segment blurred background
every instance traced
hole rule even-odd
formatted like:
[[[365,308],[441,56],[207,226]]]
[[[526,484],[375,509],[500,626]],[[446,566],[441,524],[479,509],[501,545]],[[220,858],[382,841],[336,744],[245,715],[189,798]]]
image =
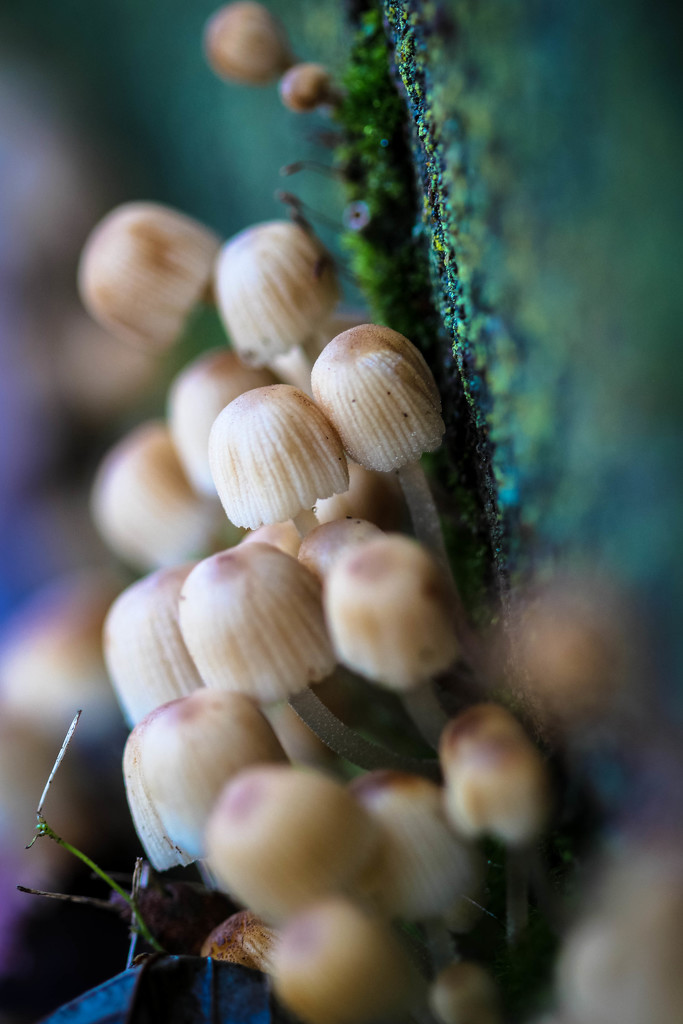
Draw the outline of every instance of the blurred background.
[[[80,677],[87,708],[45,809],[51,825],[109,869],[130,872],[138,848],[129,823],[120,776],[120,755],[126,732],[105,677],[97,640],[108,603],[127,581],[91,526],[87,503],[93,475],[101,455],[132,423],[162,412],[171,367],[111,340],[82,313],[75,286],[78,255],[88,232],[106,211],[125,200],[148,199],[175,206],[227,237],[251,223],[285,215],[275,190],[291,189],[325,215],[317,226],[328,245],[334,245],[336,223],[341,224],[343,200],[334,180],[308,170],[287,181],[279,176],[280,166],[304,159],[332,162],[324,135],[330,124],[316,115],[299,118],[282,107],[275,87],[250,88],[224,84],[211,73],[202,55],[202,27],[218,5],[211,0],[141,3],[137,0],[4,0],[0,7],[0,621],[4,677],[21,680],[49,668]],[[38,798],[76,707],[77,693],[52,698],[35,692],[0,704],[0,1020],[33,1020],[124,967],[128,943],[126,927],[112,915],[16,892],[16,883],[64,892],[107,894],[45,838],[27,853]],[[343,65],[346,41],[343,7],[332,0],[305,0],[269,4],[287,26],[297,56]],[[203,345],[222,338],[216,319],[208,314],[201,325]]]

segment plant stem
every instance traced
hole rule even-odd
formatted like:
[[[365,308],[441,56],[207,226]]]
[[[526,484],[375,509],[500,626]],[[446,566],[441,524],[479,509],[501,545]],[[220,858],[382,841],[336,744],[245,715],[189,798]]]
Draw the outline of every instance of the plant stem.
[[[417,774],[439,781],[441,777],[438,760],[405,757],[361,736],[339,720],[311,689],[307,688],[289,699],[290,706],[319,739],[335,753],[355,765],[366,770],[389,769]]]
[[[137,929],[146,942],[158,952],[165,952],[163,948],[152,935],[140,913],[136,903],[131,897],[119,884],[84,853],[57,835],[40,814],[36,827],[37,836],[46,835],[59,845],[66,849],[85,864],[98,876],[125,900],[129,906],[137,924]]]

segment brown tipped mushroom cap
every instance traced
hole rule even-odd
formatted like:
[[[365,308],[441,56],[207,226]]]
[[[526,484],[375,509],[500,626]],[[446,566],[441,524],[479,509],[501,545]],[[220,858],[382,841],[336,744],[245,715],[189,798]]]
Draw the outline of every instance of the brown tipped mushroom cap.
[[[249,390],[278,383],[275,376],[265,369],[246,366],[232,350],[218,349],[204,354],[184,368],[171,385],[168,397],[168,424],[182,465],[194,488],[200,493],[212,495],[216,493],[209,466],[208,445],[211,427],[222,409],[240,395]]]
[[[322,582],[338,557],[344,552],[360,544],[365,544],[370,540],[383,536],[382,531],[372,523],[356,518],[345,518],[316,527],[302,540],[298,555],[298,560]]]
[[[272,221],[253,226],[241,232],[223,246],[217,260],[215,272],[215,288],[218,308],[234,347],[245,360],[256,365],[264,365],[274,357],[300,345],[304,347],[314,340],[338,299],[339,291],[332,259],[319,240],[311,233],[295,223],[287,221]]]
[[[252,529],[291,518],[306,508],[312,508],[317,497],[343,491],[348,487],[348,472],[343,448],[336,431],[311,399],[301,391],[288,385],[276,385],[249,391],[230,403],[217,418],[211,432],[209,444],[209,461],[216,488],[228,518],[236,525]]]
[[[96,226],[86,242],[80,261],[78,281],[82,301],[90,314],[117,337],[153,351],[161,351],[170,347],[180,334],[187,318],[208,287],[220,241],[215,234],[194,220],[167,207],[145,202],[133,202],[117,207]]]
[[[201,956],[233,963],[266,973],[273,973],[273,952],[278,937],[277,932],[251,911],[245,910],[232,915],[213,929],[204,942],[201,951]]]
[[[350,784],[350,791],[380,826],[383,840],[380,855],[373,860],[362,881],[363,888],[381,910],[390,916],[412,919],[441,918],[460,905],[463,895],[470,896],[477,891],[484,874],[483,858],[475,849],[454,834],[444,817],[442,788],[423,777],[401,772],[378,770],[359,777]]]
[[[226,787],[213,810],[206,833],[209,864],[227,891],[267,920],[276,922],[329,893],[342,890],[351,885],[377,850],[378,828],[342,785],[321,773],[279,766],[264,766],[245,770]]]
[[[320,525],[336,520],[351,517],[363,519],[375,524],[384,531],[400,531],[405,513],[405,508],[402,489],[395,474],[388,474],[366,469],[352,462],[348,462],[349,480],[349,489],[341,494],[317,500],[314,511]]]
[[[286,33],[282,25],[262,4],[248,0],[242,0],[226,5],[217,10],[206,24],[204,36],[204,49],[210,67],[221,78],[248,85],[264,85],[273,81],[292,64],[293,59]]]
[[[502,1018],[498,991],[491,975],[479,964],[469,961],[459,961],[449,965],[438,973],[429,990],[429,1006],[441,1024],[499,1024]]]
[[[241,691],[262,701],[283,699],[328,675],[334,666],[334,656],[325,630],[318,581],[294,559],[273,546],[253,543],[222,552],[200,563],[189,575],[183,587],[180,604],[180,624],[184,640],[207,686],[218,689]]]
[[[422,355],[408,339],[389,328],[367,324],[352,328],[339,335],[328,344],[314,364],[311,381],[315,399],[336,427],[351,459],[367,468],[387,472],[419,459],[423,452],[433,451],[440,446],[445,427],[441,415],[441,401],[434,379]]]
[[[285,1005],[307,1024],[367,1024],[380,1020],[407,1019],[422,986],[413,965],[386,923],[370,916],[352,904],[340,899],[329,899],[306,910],[290,921],[282,931],[274,956],[274,990]]]
[[[320,64],[314,63],[298,63],[285,72],[279,83],[279,93],[284,106],[296,113],[310,112],[323,105],[335,103],[338,98],[338,94],[333,85],[332,78],[327,68]]]
[[[439,755],[445,780],[445,807],[448,818],[463,835],[475,838],[488,833],[511,845],[524,845],[536,839],[547,823],[551,805],[551,795],[549,775],[542,757],[528,738],[519,722],[499,704],[478,704],[450,721],[444,730],[439,745]]]
[[[126,778],[128,798],[134,820],[138,824],[137,806],[141,800],[143,807],[151,802],[163,826],[164,836],[194,859],[204,855],[203,834],[209,814],[223,786],[234,776],[250,765],[287,760],[270,725],[254,703],[241,694],[218,692],[202,688],[187,696],[158,707],[135,726],[129,744],[136,745],[139,770]],[[149,843],[149,857],[157,868],[163,866],[156,860],[158,837],[148,840],[142,821],[138,833],[145,846]],[[137,786],[141,783],[145,792],[141,798]]]
[[[183,561],[209,550],[217,533],[221,517],[218,502],[198,495],[191,487],[183,471],[167,427],[161,422],[154,421],[142,424],[127,435],[110,450],[99,467],[93,487],[91,506],[94,521],[106,543],[121,558],[137,568],[148,571]]]
[[[324,598],[325,616],[336,654],[343,663],[368,678],[397,690],[412,690],[447,668],[456,658],[459,649],[452,625],[449,590],[439,567],[419,543],[400,535],[387,535],[358,546],[342,554],[332,567],[327,577]]]
[[[104,654],[109,675],[127,721],[133,725],[157,707],[179,697],[186,696],[204,684],[183,641],[178,621],[180,590],[194,563],[189,563],[173,568],[160,570],[136,582],[123,591],[109,609],[104,625]]]

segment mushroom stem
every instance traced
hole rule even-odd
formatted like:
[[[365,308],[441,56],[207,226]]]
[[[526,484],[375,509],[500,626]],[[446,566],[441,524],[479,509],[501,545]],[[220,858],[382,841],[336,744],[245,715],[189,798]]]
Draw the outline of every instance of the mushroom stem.
[[[269,368],[284,382],[300,389],[310,396],[312,395],[311,382],[311,376],[312,362],[303,346],[299,345],[286,352],[273,356],[268,363]]]
[[[319,525],[315,515],[312,509],[302,509],[297,515],[293,517],[293,522],[301,538],[305,538],[313,529]]]
[[[525,848],[520,849],[508,848],[506,856],[506,928],[508,945],[514,945],[527,925],[528,915],[529,850]]]
[[[307,688],[293,696],[289,700],[290,705],[296,713],[321,741],[335,753],[355,765],[366,770],[389,769],[414,773],[437,781],[441,779],[438,760],[405,757],[361,736],[339,720],[311,689]]]
[[[449,718],[440,705],[431,682],[427,683],[405,693],[402,697],[403,704],[422,737],[434,750],[438,749],[440,736]]]
[[[396,471],[410,514],[416,538],[431,551],[444,573],[452,591],[453,609],[453,617],[456,633],[462,647],[465,658],[475,670],[481,670],[483,661],[480,644],[469,624],[466,612],[456,585],[446,548],[440,521],[434,498],[420,460],[406,463]]]

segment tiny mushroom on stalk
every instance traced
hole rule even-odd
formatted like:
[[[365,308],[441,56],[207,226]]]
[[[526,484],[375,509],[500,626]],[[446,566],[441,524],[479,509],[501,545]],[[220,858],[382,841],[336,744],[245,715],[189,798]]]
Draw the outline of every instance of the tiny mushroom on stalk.
[[[209,446],[209,461],[216,488],[228,518],[236,525],[252,529],[292,518],[305,530],[296,517],[305,510],[313,526],[316,522],[311,511],[316,499],[347,490],[349,477],[343,447],[335,429],[311,399],[301,391],[289,385],[274,385],[248,391],[229,404],[217,418],[211,431]]]
[[[437,919],[459,908],[463,898],[477,892],[484,873],[483,859],[475,849],[456,835],[445,819],[441,788],[425,778],[401,772],[375,771],[353,780],[349,790],[381,827],[383,838],[380,856],[372,861],[362,880],[363,889],[381,911],[390,915],[410,919]]]
[[[298,223],[281,220],[254,225],[229,240],[220,251],[215,270],[215,287],[218,309],[234,347],[243,359],[255,365],[265,365],[294,347],[314,344],[340,295],[332,258],[314,234]]]
[[[439,755],[445,780],[445,807],[448,818],[462,834],[473,838],[489,834],[513,847],[527,846],[538,837],[546,825],[551,808],[551,794],[549,774],[543,759],[517,720],[502,706],[492,703],[484,703],[471,707],[449,722],[442,735],[439,747]]]
[[[264,85],[273,81],[293,63],[293,57],[284,28],[265,6],[251,0],[239,0],[219,8],[207,23],[204,36],[204,49],[210,67],[221,78],[248,85]]]
[[[340,93],[335,87],[329,71],[323,65],[315,63],[298,63],[285,72],[279,83],[279,93],[284,106],[296,113],[310,112],[321,106],[334,106],[340,100]]]
[[[129,736],[124,753],[124,775],[128,800],[138,834],[154,867],[159,870],[203,856],[206,821],[221,790],[228,780],[250,765],[287,760],[271,727],[254,702],[240,694],[215,692],[202,687],[191,695],[162,705],[139,722]]]
[[[330,893],[342,891],[353,885],[379,847],[379,827],[342,785],[321,773],[276,765],[244,769],[223,791],[210,816],[206,833],[209,866],[227,892],[269,922],[279,923],[294,912]]]
[[[145,202],[130,202],[114,209],[93,230],[86,243],[81,258],[78,280],[82,300],[89,313],[101,324],[122,340],[152,351],[165,351],[177,340],[189,315],[210,286],[213,266],[221,241],[213,232],[189,217],[161,205]]]
[[[106,543],[121,558],[136,568],[148,571],[183,561],[212,549],[221,523],[220,507],[218,501],[196,494],[186,477],[167,427],[161,421],[149,421],[137,427],[122,439],[108,452],[98,470],[93,487],[91,505],[93,519]]]
[[[290,920],[282,931],[274,956],[274,990],[285,1005],[307,1024],[359,1024],[408,1018],[422,994],[423,985],[414,966],[387,923],[371,916],[353,904],[338,897],[315,904]]]
[[[177,375],[170,388],[168,398],[168,425],[181,462],[190,482],[199,493],[215,495],[215,487],[211,475],[208,458],[208,442],[213,422],[225,406],[248,390],[277,383],[275,376],[266,369],[246,366],[232,350],[218,349],[204,354],[189,364]]]
[[[104,655],[110,678],[127,722],[133,726],[155,708],[172,700],[190,694],[204,684],[182,638],[178,619],[180,589],[195,563],[187,563],[176,567],[160,570],[137,581],[123,591],[110,607],[104,625]]]
[[[207,686],[218,689],[241,691],[263,702],[283,699],[328,675],[334,667],[335,659],[325,630],[318,582],[298,561],[271,545],[251,542],[217,554],[199,563],[186,579],[180,598],[180,625],[184,640]]]

